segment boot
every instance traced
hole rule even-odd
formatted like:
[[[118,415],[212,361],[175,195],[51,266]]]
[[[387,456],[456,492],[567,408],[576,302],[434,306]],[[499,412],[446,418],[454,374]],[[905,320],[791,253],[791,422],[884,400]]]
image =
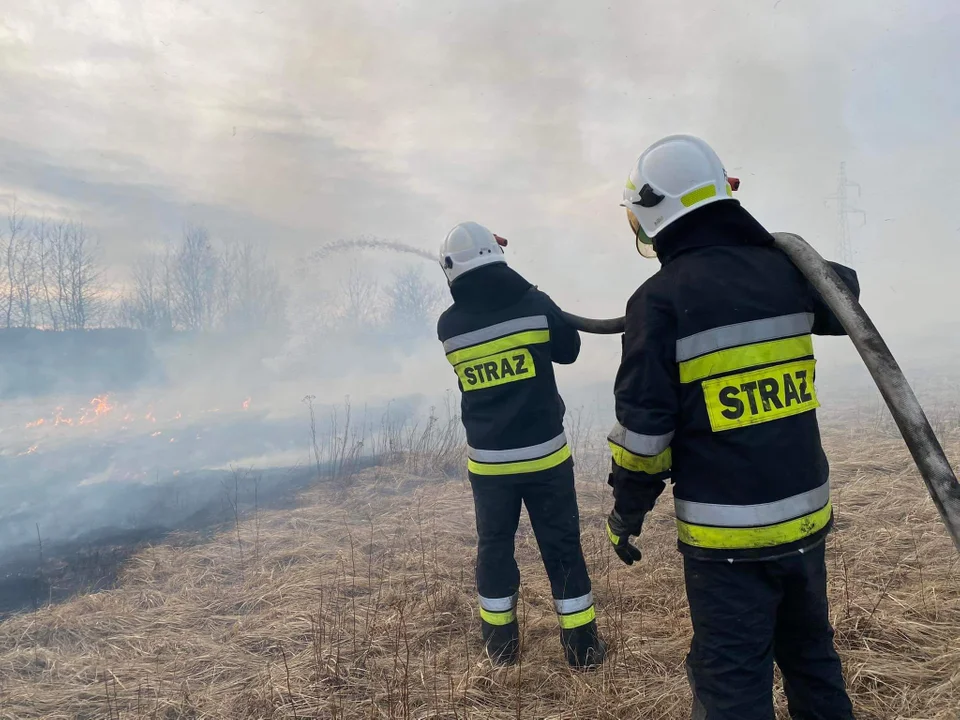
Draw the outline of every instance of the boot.
[[[598,668],[605,659],[607,647],[605,642],[599,637],[596,622],[593,620],[585,625],[570,629],[561,629],[561,642],[565,651],[566,658],[571,667],[581,670],[592,670]]]
[[[494,625],[482,620],[482,635],[485,648],[493,663],[500,666],[513,665],[519,658],[519,624],[515,618],[512,622],[504,625]]]

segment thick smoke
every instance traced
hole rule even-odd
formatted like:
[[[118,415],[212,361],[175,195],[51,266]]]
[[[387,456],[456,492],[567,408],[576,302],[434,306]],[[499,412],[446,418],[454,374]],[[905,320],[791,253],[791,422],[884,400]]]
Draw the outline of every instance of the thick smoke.
[[[435,318],[450,299],[432,249],[455,223],[473,219],[510,238],[509,263],[568,310],[593,317],[621,315],[626,299],[657,267],[637,257],[619,203],[622,180],[644,145],[666,133],[693,132],[710,141],[743,183],[739,199],[770,229],[798,232],[831,258],[839,231],[834,195],[840,161],[861,185],[868,224],[851,232],[865,304],[912,379],[929,378],[930,396],[948,397],[959,351],[950,295],[958,256],[955,213],[944,197],[960,158],[954,135],[960,94],[949,76],[960,52],[954,3],[904,4],[900,0],[676,6],[669,3],[484,2],[338,3],[299,0],[171,3],[148,0],[138,3],[33,3],[0,28],[1,154],[0,202],[10,206],[0,245],[0,551],[41,538],[69,539],[113,526],[140,528],[159,517],[174,526],[201,506],[222,503],[222,481],[232,467],[257,468],[272,478],[317,465],[310,423],[311,402],[321,445],[330,448],[349,398],[355,422],[369,428],[421,418],[445,403],[456,382],[434,337]],[[557,371],[566,404],[595,413],[597,428],[608,423],[619,341],[586,337],[580,362]],[[831,340],[817,344],[825,398],[856,396],[871,389],[848,342]]]

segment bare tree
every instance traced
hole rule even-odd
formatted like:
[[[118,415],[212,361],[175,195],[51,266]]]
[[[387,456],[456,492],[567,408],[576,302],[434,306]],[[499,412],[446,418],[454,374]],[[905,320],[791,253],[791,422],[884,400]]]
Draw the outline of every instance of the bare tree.
[[[0,240],[3,260],[2,311],[6,326],[36,327],[40,325],[54,329],[83,329],[98,319],[103,297],[97,240],[90,237],[82,224],[65,221],[51,222],[44,219],[29,221],[14,209],[8,218],[7,231]]]
[[[408,268],[398,273],[386,291],[388,302],[388,318],[390,323],[398,331],[410,331],[418,333],[428,329],[443,307],[443,293],[439,286],[426,280],[420,268]]]
[[[285,323],[286,296],[277,270],[261,247],[249,242],[228,246],[222,257],[220,264],[220,300],[223,329],[245,332],[249,331],[280,330]]]
[[[99,247],[97,242],[88,235],[82,223],[68,222],[59,222],[49,226],[49,231],[44,232],[44,278],[49,267],[50,280],[43,282],[53,287],[51,301],[51,314],[56,316],[54,323],[61,329],[85,329],[99,320],[103,298],[102,277],[99,264]]]
[[[185,229],[179,246],[173,255],[172,290],[172,307],[174,317],[178,325],[187,330],[207,330],[215,325],[218,302],[218,275],[220,263],[205,228],[193,227]]]
[[[23,316],[24,306],[30,313],[31,293],[30,283],[24,286],[25,274],[29,265],[29,258],[31,251],[24,229],[24,219],[15,206],[7,218],[7,231],[2,238],[2,246],[4,266],[4,285],[3,310],[6,327],[27,326],[30,320]]]
[[[57,288],[55,284],[55,261],[52,245],[49,241],[50,225],[44,217],[34,223],[33,234],[35,239],[37,270],[38,294],[41,307],[41,316],[44,325],[54,330],[62,329],[61,315],[57,311]]]
[[[144,330],[169,331],[173,329],[173,284],[172,257],[169,252],[148,254],[134,263],[132,270],[133,287],[121,302],[121,322],[128,326]]]
[[[343,299],[340,317],[342,323],[355,329],[360,329],[372,326],[377,323],[380,308],[378,283],[369,275],[360,272],[355,265],[340,283],[340,288]]]

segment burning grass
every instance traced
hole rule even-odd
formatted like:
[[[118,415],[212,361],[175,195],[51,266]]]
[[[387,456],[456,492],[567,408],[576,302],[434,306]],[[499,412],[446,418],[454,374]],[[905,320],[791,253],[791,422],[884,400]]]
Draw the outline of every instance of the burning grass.
[[[423,479],[433,462],[415,467],[398,463],[363,471],[347,483],[326,483],[304,494],[297,509],[251,514],[210,542],[193,546],[158,545],[141,551],[126,564],[119,587],[10,619],[0,626],[0,717],[5,718],[611,718],[689,718],[689,697],[682,666],[690,631],[668,497],[648,521],[642,541],[645,557],[639,567],[623,567],[608,548],[601,529],[609,504],[608,489],[590,462],[581,463],[580,491],[584,546],[594,585],[600,626],[615,653],[597,674],[574,674],[563,663],[548,584],[526,519],[516,545],[524,581],[519,608],[523,631],[523,663],[515,668],[495,669],[483,658],[478,638],[473,571],[475,531],[469,487],[461,480]],[[830,590],[839,646],[859,719],[956,719],[960,713],[960,563],[899,439],[880,430],[863,433],[828,432],[827,441],[833,469],[838,526],[829,543]],[[954,434],[947,441],[955,457],[960,444]],[[778,693],[778,716],[788,717]]]

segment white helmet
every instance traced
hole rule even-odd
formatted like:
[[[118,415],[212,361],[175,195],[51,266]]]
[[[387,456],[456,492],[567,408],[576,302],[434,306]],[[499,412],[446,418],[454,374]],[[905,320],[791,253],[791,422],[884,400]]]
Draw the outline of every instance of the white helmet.
[[[671,135],[656,142],[642,153],[630,174],[624,190],[621,205],[627,209],[627,215],[636,239],[637,250],[645,257],[656,257],[652,239],[661,231],[679,218],[707,204],[732,198],[733,191],[739,187],[739,179],[728,177],[721,161],[713,149],[700,138],[689,135]]]
[[[493,263],[506,263],[503,248],[507,245],[507,241],[475,222],[464,222],[455,226],[447,235],[440,248],[439,260],[449,283],[453,282],[456,278],[476,268]]]

